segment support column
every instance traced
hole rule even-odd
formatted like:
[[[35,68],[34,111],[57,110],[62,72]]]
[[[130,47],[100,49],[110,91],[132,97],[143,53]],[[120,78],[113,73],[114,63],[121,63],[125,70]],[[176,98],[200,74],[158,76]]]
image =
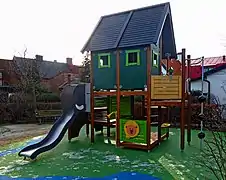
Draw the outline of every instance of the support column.
[[[188,101],[187,108],[187,141],[190,146],[191,138],[191,112],[192,114],[191,109],[191,96],[190,92],[187,92]],[[191,77],[190,72],[190,65],[191,63],[190,58],[191,58],[189,54],[187,57],[187,78],[189,79]],[[189,85],[188,89],[190,90],[191,89],[190,84],[189,82],[188,87]]]
[[[151,66],[152,54],[150,46],[148,47],[147,48],[147,56],[146,60],[147,66],[147,96],[146,94],[147,102],[147,118],[146,122],[148,123],[146,123],[147,129],[147,149],[150,150],[151,146],[150,142],[151,134],[151,86],[150,88],[151,84]]]
[[[93,54],[91,51],[91,55],[90,68],[90,89],[91,87],[90,92],[91,92],[90,97],[91,112],[90,117],[91,115],[91,143],[94,143],[94,98],[93,85],[94,87],[93,80]]]
[[[185,53],[186,53],[185,49],[182,49],[182,79],[181,77],[182,81],[182,92],[181,107],[181,116],[180,131],[181,131],[180,146],[181,150],[184,150],[185,140],[185,127],[184,123],[185,115]]]
[[[117,102],[117,110],[116,125],[116,146],[120,146],[120,93],[121,95],[120,90],[120,52],[118,49],[116,52],[116,78],[117,92],[116,96]]]

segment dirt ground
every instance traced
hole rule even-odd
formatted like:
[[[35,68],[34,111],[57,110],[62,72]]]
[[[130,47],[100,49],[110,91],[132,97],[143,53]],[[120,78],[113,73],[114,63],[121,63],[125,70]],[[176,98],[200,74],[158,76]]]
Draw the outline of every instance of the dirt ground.
[[[35,124],[16,124],[14,125],[10,125],[0,126],[0,146],[1,146],[12,143],[13,142],[18,142],[24,139],[31,137],[33,137],[45,134],[49,131],[52,125],[50,124],[45,124],[41,125]]]

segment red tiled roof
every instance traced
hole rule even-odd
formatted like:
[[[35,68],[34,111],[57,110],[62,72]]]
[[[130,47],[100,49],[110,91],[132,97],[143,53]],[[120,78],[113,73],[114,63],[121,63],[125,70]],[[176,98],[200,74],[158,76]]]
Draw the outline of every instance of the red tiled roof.
[[[225,56],[219,56],[217,57],[212,57],[204,58],[204,65],[205,67],[209,67],[216,68],[224,64],[226,64],[226,61]],[[196,79],[201,77],[202,68],[201,67],[201,59],[196,59],[194,60],[195,59],[191,60],[190,74],[191,78],[192,79]]]
[[[212,57],[204,58],[204,66],[214,66],[219,64],[223,64],[226,63],[226,59],[225,59],[226,57],[222,56],[218,56],[220,57]],[[196,60],[191,60],[191,65],[194,66],[201,66],[201,59],[194,59]]]
[[[217,68],[225,64],[226,64],[226,57],[220,56],[218,57],[209,57],[204,59],[204,66],[208,67]],[[192,62],[191,63],[190,72],[191,79],[196,79],[201,77],[202,68],[201,65],[201,59],[194,59],[190,61]],[[171,59],[173,60],[169,61],[168,65],[174,69],[174,74],[176,75],[180,75],[181,73],[181,62],[179,60]],[[164,59],[160,62],[162,62],[166,68],[167,62],[167,61],[168,60]],[[187,65],[185,69],[186,75],[187,78]]]

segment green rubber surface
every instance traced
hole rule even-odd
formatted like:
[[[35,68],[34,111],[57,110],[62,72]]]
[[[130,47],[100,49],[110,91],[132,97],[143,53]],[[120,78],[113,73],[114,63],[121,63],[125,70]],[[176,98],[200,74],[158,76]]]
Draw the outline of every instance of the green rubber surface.
[[[203,167],[196,165],[197,158],[200,153],[199,146],[198,131],[192,131],[192,142],[190,147],[186,144],[184,152],[180,152],[180,133],[179,129],[170,129],[170,137],[149,153],[144,151],[121,148],[117,148],[106,139],[106,131],[104,138],[101,134],[96,134],[95,139],[95,143],[91,144],[89,138],[85,136],[84,128],[81,132],[80,137],[70,143],[67,140],[67,135],[60,144],[51,151],[41,154],[36,161],[25,161],[15,153],[0,157],[0,175],[14,177],[27,177],[50,176],[74,176],[97,177],[102,177],[116,173],[125,171],[128,172],[138,172],[152,175],[166,180],[177,179],[182,179],[186,180],[195,179],[214,179],[211,174],[207,173]],[[6,147],[4,149],[21,146],[22,142],[17,144]],[[110,135],[114,136],[114,130],[113,128]]]

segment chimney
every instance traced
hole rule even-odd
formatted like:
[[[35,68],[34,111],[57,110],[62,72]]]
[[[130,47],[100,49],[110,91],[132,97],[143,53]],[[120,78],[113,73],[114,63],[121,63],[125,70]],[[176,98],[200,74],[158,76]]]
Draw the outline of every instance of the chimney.
[[[43,61],[43,56],[39,55],[36,55],[36,60],[41,61]]]
[[[72,62],[72,58],[66,58],[66,63],[72,65],[73,63]]]
[[[223,55],[223,61],[225,61],[225,55]]]

